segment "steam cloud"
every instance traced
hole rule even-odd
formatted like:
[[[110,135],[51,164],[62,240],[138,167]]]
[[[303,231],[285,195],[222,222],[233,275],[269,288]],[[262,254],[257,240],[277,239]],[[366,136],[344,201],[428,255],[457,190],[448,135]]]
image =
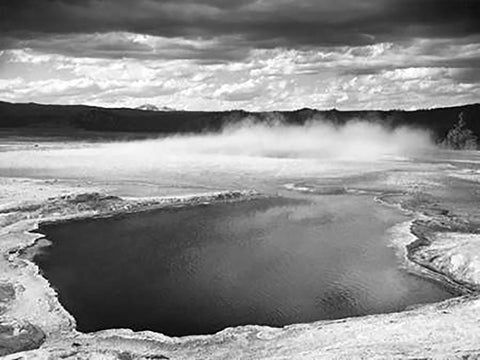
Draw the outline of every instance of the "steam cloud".
[[[321,122],[310,122],[305,125],[263,124],[246,121],[236,125],[227,127],[220,133],[182,136],[175,136],[161,139],[135,142],[122,149],[125,144],[116,144],[110,145],[123,152],[134,151],[143,148],[148,154],[221,155],[278,158],[315,158],[329,160],[349,160],[372,161],[388,156],[401,157],[414,155],[434,147],[428,132],[406,127],[391,129],[376,123],[361,121],[354,121],[342,126],[335,126],[329,123]]]
[[[43,146],[12,152],[0,152],[0,172],[16,176],[67,177],[101,179],[108,181],[120,181],[127,180],[160,183],[166,186],[198,186],[220,188],[244,188],[249,180],[261,184],[270,179],[296,178],[310,176],[327,176],[331,174],[357,173],[361,171],[377,171],[382,167],[395,166],[388,159],[406,158],[418,155],[434,147],[427,132],[409,128],[390,129],[377,123],[361,121],[352,121],[342,126],[335,126],[327,122],[313,121],[302,126],[286,125],[278,122],[262,124],[245,121],[215,133],[179,135],[148,140],[113,142],[98,144],[83,144],[47,147]]]

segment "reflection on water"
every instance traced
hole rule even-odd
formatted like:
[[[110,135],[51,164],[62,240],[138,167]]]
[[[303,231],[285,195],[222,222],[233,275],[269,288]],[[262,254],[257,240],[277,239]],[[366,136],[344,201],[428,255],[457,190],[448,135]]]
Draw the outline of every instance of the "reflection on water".
[[[271,198],[231,204],[224,204],[155,211],[108,219],[84,220],[57,225],[44,226],[41,230],[54,243],[47,251],[39,254],[34,259],[59,293],[61,302],[77,319],[79,331],[90,331],[111,328],[149,329],[172,335],[213,333],[226,327],[247,324],[280,325],[400,310],[411,304],[441,300],[451,296],[437,285],[400,271],[393,249],[387,248],[386,230],[406,218],[395,210],[375,204],[370,197],[344,194],[326,196],[309,194],[286,198]]]

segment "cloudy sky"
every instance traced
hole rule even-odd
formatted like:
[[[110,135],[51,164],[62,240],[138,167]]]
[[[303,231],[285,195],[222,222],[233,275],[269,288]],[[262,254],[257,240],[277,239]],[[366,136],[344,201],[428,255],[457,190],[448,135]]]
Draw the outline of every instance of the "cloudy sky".
[[[0,99],[5,101],[133,107],[147,103],[189,110],[213,110],[241,108],[251,110],[292,109],[304,107],[350,109],[412,109],[480,102],[480,0],[0,0]]]

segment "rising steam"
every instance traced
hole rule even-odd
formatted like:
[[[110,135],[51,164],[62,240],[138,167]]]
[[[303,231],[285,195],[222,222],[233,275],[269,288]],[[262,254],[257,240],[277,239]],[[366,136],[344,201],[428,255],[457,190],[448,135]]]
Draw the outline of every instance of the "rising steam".
[[[414,155],[424,150],[434,148],[428,132],[405,127],[391,129],[376,123],[357,121],[353,121],[342,126],[335,126],[329,123],[321,122],[310,122],[303,126],[295,125],[287,125],[276,123],[267,125],[245,121],[243,123],[227,127],[220,133],[171,137],[131,143],[126,148],[124,143],[111,145],[119,150],[124,147],[122,153],[142,149],[150,154],[164,155],[168,154],[185,155],[221,155],[278,158],[314,158],[330,160],[352,160],[371,161],[390,156],[401,157]]]
[[[118,181],[127,179],[161,183],[169,186],[200,185],[208,187],[215,183],[215,188],[225,188],[225,184],[230,183],[232,188],[244,188],[247,180],[263,184],[267,179],[309,176],[324,176],[339,172],[378,171],[380,166],[391,166],[389,159],[408,158],[434,147],[428,133],[410,128],[392,129],[372,122],[352,121],[342,127],[319,121],[313,121],[301,126],[287,125],[279,123],[264,124],[245,122],[228,127],[218,133],[179,135],[148,140],[113,142],[89,145],[73,145],[69,143],[64,146],[44,147],[12,152],[0,152],[0,171],[14,176],[81,177]]]

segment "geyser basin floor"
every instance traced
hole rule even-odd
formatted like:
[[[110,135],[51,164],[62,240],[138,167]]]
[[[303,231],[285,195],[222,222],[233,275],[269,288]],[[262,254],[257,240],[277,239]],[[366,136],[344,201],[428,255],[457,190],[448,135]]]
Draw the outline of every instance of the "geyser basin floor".
[[[243,202],[154,211],[104,219],[94,219],[42,226],[40,230],[54,244],[34,258],[51,284],[59,290],[60,301],[77,320],[78,329],[85,332],[111,328],[149,329],[170,335],[202,334],[216,332],[226,327],[246,324],[279,325],[400,310],[411,304],[438,301],[452,296],[435,284],[402,271],[393,249],[388,247],[387,229],[407,218],[396,210],[379,205],[368,196],[339,195],[333,196],[311,196],[307,199],[268,198]]]

